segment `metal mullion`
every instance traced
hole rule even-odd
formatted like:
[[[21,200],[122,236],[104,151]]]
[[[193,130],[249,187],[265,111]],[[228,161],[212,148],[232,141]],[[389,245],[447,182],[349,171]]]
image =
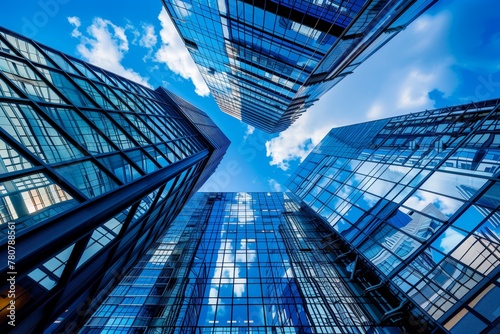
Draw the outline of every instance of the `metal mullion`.
[[[40,108],[36,102],[32,101],[34,108],[35,112],[51,125],[66,140],[75,146],[79,150],[83,153],[85,157],[76,159],[69,161],[64,161],[59,163],[55,163],[51,164],[53,166],[62,164],[66,165],[78,161],[85,160],[85,158],[92,160],[104,173],[114,181],[119,184],[123,184],[123,182],[104,166],[101,162],[97,160],[93,154],[92,154],[69,134],[65,129],[61,127],[50,117],[47,114],[42,108]]]
[[[22,62],[24,62],[29,59],[27,58],[15,47],[5,38],[3,36],[1,33],[2,32],[0,29],[0,41],[5,44],[14,52],[14,54],[10,53],[0,53],[0,56],[6,57],[6,58]]]
[[[65,291],[66,284],[70,279],[76,269],[76,267],[82,255],[86,248],[87,244],[91,238],[90,233],[86,238],[79,240],[75,245],[67,261],[64,269],[61,275],[56,284],[55,289],[51,290],[51,293],[54,297],[44,306],[45,312],[45,316],[43,321],[38,322],[36,328],[43,332],[44,328],[46,328],[52,320],[54,318],[60,314],[53,314],[55,308]]]
[[[0,174],[0,183],[6,182],[9,181],[31,175],[32,174],[40,173],[44,171],[44,167],[42,166],[34,166],[28,169],[18,170],[12,172],[4,173]]]
[[[123,99],[132,101],[129,104],[127,101],[126,106],[130,107],[127,109],[133,113],[138,113],[133,110],[137,110],[138,109],[142,111],[139,113],[144,113],[145,111],[143,107],[137,102],[134,100],[138,97],[134,96],[132,99],[129,95],[134,93],[132,91],[128,91],[124,88],[123,88],[119,86],[114,90],[118,91],[125,96]],[[117,93],[116,95],[120,97],[122,97]],[[132,108],[131,106],[137,107],[136,108]]]
[[[31,229],[17,236],[19,242],[26,242],[32,244],[36,248],[20,249],[17,254],[18,261],[17,266],[19,272],[24,272],[48,258],[61,251],[63,245],[56,240],[76,241],[99,226],[101,221],[112,217],[151,192],[191,166],[204,159],[209,155],[210,151],[206,150],[195,154],[179,162],[163,168],[148,175],[146,180],[137,180],[123,186],[121,191],[112,191],[106,196],[101,196],[97,199],[90,200],[74,209],[64,212],[35,230]],[[37,241],[41,239],[48,239],[43,245]],[[66,223],[79,221],[77,225]]]
[[[100,79],[104,82],[103,84],[109,88],[107,89],[110,89],[112,94],[114,94],[116,98],[122,102],[127,108],[128,106],[128,110],[132,111],[133,110],[127,102],[118,94],[117,94],[115,90],[122,90],[117,84],[116,88],[115,86],[111,86],[106,82],[102,79]],[[104,69],[101,73],[105,75],[109,80],[109,76],[105,73],[104,74]],[[110,81],[114,81],[112,80],[110,79]],[[116,109],[119,110],[119,108]],[[85,65],[87,65],[86,63]],[[114,105],[113,103],[112,105]]]
[[[62,167],[68,166],[73,164],[87,161],[92,160],[92,156],[83,156],[85,157],[77,158],[72,160],[54,163],[51,164],[51,168],[52,167],[56,169]]]
[[[77,73],[81,73],[81,78],[88,82],[96,91],[96,92],[101,94],[101,97],[107,101],[110,105],[115,107],[117,111],[118,110],[119,110],[117,106],[111,101],[107,95],[102,92],[101,91],[91,78],[88,77],[75,66],[73,64],[71,60],[64,53],[59,54],[79,72]],[[100,84],[102,84],[106,86],[108,86],[108,84],[102,80],[99,76],[94,74],[94,76],[100,80],[101,80]],[[82,62],[83,66],[87,66],[85,65],[87,64]],[[89,70],[88,66],[86,70]],[[93,70],[89,72],[93,73]],[[93,97],[91,100],[95,101],[94,100]],[[101,108],[100,105],[99,108]]]
[[[52,67],[48,65],[39,64],[37,63],[36,65],[32,65],[38,69],[39,67],[49,71],[49,72],[52,71],[62,75],[71,83],[74,85],[80,94],[85,96],[91,102],[94,104],[94,107],[100,107],[100,105],[83,89],[75,82],[73,80],[71,76],[67,72],[62,69],[58,67]],[[48,59],[52,59],[49,56],[45,54],[45,55]],[[45,75],[42,74],[42,75],[45,79]],[[40,53],[43,50],[39,50]],[[73,103],[69,104],[73,106]]]
[[[39,265],[34,268],[31,269],[33,269],[30,273],[34,270],[37,269],[41,270],[41,271],[56,282],[56,286],[59,280],[59,277],[56,275],[50,270],[44,266],[45,262],[47,262],[46,260],[44,263],[40,263]],[[36,282],[36,284],[41,284],[38,282]],[[51,291],[52,290],[48,290],[47,292]]]
[[[422,250],[415,252],[411,254],[405,259],[396,267],[392,271],[393,275],[386,275],[387,278],[392,279],[395,275],[401,271],[403,265],[406,266],[413,261],[416,257],[422,253]],[[441,234],[439,230],[443,231],[447,227],[451,225],[445,222],[438,230],[438,231],[429,237],[419,248],[425,248],[433,243]],[[497,104],[493,109],[489,111],[488,116],[484,117],[478,121],[474,122],[474,128],[476,128],[486,121],[490,115],[491,115],[495,112],[500,108],[500,104]],[[434,170],[437,171],[439,167],[441,167],[447,159],[451,157],[462,145],[456,145],[456,147],[449,152],[446,157],[441,160],[435,167]],[[474,129],[460,139],[460,144],[465,142],[475,133]],[[422,184],[428,180],[434,173],[430,173],[419,182]],[[402,203],[409,199],[414,192],[410,192],[402,201]],[[487,186],[483,185],[482,190]]]
[[[148,219],[153,210],[154,206],[155,207],[161,193],[165,187],[165,185],[164,185],[159,188],[158,189],[158,193],[156,194],[154,199],[151,205],[145,213],[140,218],[140,222],[141,226],[138,229],[137,235],[140,236],[144,234],[145,233],[150,233],[151,229],[151,225],[155,225],[154,224],[148,223]],[[131,247],[130,249],[131,253],[133,251],[133,247]]]
[[[26,104],[30,102],[30,100],[20,97],[11,97],[1,96],[0,94],[0,103],[24,103]],[[9,85],[8,83],[5,84]]]
[[[125,160],[135,167],[141,170],[136,163],[132,160],[125,154],[123,149],[122,149],[112,140],[92,121],[83,113],[81,111],[79,107],[72,106],[72,110],[76,112],[84,121],[86,121],[89,126],[104,139],[106,143],[112,147],[115,151],[103,153],[99,153],[99,157],[122,153],[121,156],[125,156]],[[89,110],[95,111],[96,109],[89,108]],[[121,131],[126,135],[128,133],[125,131]]]
[[[152,128],[149,124],[140,117],[140,114],[136,113],[125,112],[121,113],[125,115],[125,117],[125,119],[131,123],[131,124],[135,125],[126,115],[129,114],[133,117],[137,115],[137,119],[139,120],[139,124],[141,121],[146,127],[148,129],[156,136],[161,140],[162,139],[160,135],[158,135],[157,131]],[[150,139],[146,137],[146,136],[144,133],[144,137],[147,139]],[[151,142],[151,144],[155,144],[156,143]],[[140,133],[143,133],[141,130]]]
[[[158,122],[167,128],[168,128],[169,132],[164,131],[167,135],[167,137],[169,133],[172,135],[174,139],[179,138],[178,132],[182,134],[184,132],[193,132],[191,128],[187,127],[183,128],[179,128],[178,122],[186,121],[186,119],[171,119],[168,117],[158,117]],[[157,123],[153,120],[155,124]],[[188,120],[189,122],[189,117]]]
[[[30,99],[28,95],[14,84],[6,76],[1,70],[0,72],[0,77],[5,81],[12,86],[12,87],[19,95],[28,100],[26,104],[32,107],[36,113],[50,125],[59,132],[60,135],[74,146],[84,154],[87,155],[91,155],[88,151],[61,127],[50,117],[47,114],[40,106],[37,101]],[[58,105],[60,104],[55,104],[47,103],[53,105]],[[71,102],[68,106],[72,106]],[[55,90],[56,93],[60,91]]]
[[[11,146],[25,158],[30,162],[36,166],[43,168],[45,174],[51,179],[59,186],[79,202],[84,202],[88,200],[88,197],[82,193],[79,189],[64,179],[60,177],[59,173],[56,172],[52,166],[44,162],[43,160],[27,149],[23,145],[19,143],[13,138],[2,128],[0,128],[0,137],[7,143]]]
[[[160,127],[152,116],[153,115],[147,114],[143,115],[144,118],[139,117],[144,123],[148,124],[148,122],[152,122],[161,132],[165,137],[169,138],[170,139],[166,141],[171,141],[174,139],[170,138],[170,137],[167,132]],[[146,118],[147,120],[147,122],[143,119]]]
[[[123,112],[119,111],[114,111],[116,112],[109,112],[110,115],[117,114],[117,115],[123,117],[121,118],[126,120],[124,121],[130,125],[137,133],[145,139],[147,143],[146,145],[150,145],[154,144],[148,137],[133,124],[126,116],[122,116]],[[127,134],[132,138],[134,137],[128,133],[130,132],[126,131],[123,129],[124,130],[123,132]],[[142,145],[137,142],[137,146],[141,147],[143,144]],[[109,117],[112,118],[114,121],[114,118],[113,117]],[[116,123],[119,123],[116,121],[115,119]]]
[[[104,109],[89,109],[89,111],[94,112],[96,112],[105,115],[105,118],[113,124],[117,129],[121,131],[130,142],[135,145],[135,147],[129,148],[124,150],[120,148],[115,144],[113,142],[113,146],[117,146],[118,147],[117,152],[125,153],[125,152],[133,149],[137,149],[142,147],[133,136],[128,133],[114,118],[110,116],[110,112]],[[138,167],[138,165],[130,159],[129,159],[127,155],[127,161],[131,162],[135,167]],[[103,136],[108,139],[112,142],[112,141],[107,135],[103,133]],[[106,154],[110,154],[113,152],[109,152],[104,154],[108,155]],[[93,122],[89,120],[89,122],[93,124]],[[140,167],[139,170],[143,170]],[[87,119],[87,117],[84,118]]]
[[[106,263],[105,267],[108,268],[113,265],[115,257],[123,239],[126,234],[132,220],[133,214],[139,205],[140,201],[132,205],[129,213],[123,223],[122,229],[118,235],[115,239],[111,241],[112,244],[107,247],[108,251]],[[88,298],[91,298],[91,300],[95,300],[96,295],[100,292],[100,288],[103,283],[103,280],[107,273],[107,272],[100,273],[100,277],[96,277],[98,283],[94,285],[94,287],[88,294]],[[115,275],[114,273],[115,278],[120,276],[118,276],[120,271],[121,273],[129,261],[131,255],[131,251],[127,252],[123,250],[119,253],[119,257],[125,257],[125,260],[118,271],[115,267]],[[94,305],[94,309],[90,311],[92,315],[104,300],[100,300],[99,305]],[[109,289],[107,293],[109,294],[113,289],[120,281],[118,280],[114,286]],[[84,314],[77,314],[80,318],[84,317],[86,313]],[[132,269],[130,266],[127,270],[128,271]],[[59,314],[53,314],[53,316],[57,316]],[[134,249],[130,245],[131,250]],[[95,254],[96,255],[100,253],[100,251]],[[90,288],[86,289],[90,291]]]
[[[32,100],[20,89],[5,76],[3,72],[0,72],[0,77],[16,90],[17,90],[18,95],[23,96],[28,99],[31,103],[35,105],[35,111],[51,125],[67,140],[86,155],[94,156],[81,145],[51,118],[46,113],[38,104],[38,103]],[[92,128],[106,140],[107,144],[111,144],[112,147],[118,151],[121,151],[119,147],[99,129],[80,111],[78,107],[74,105],[63,95],[65,100],[70,102],[71,109],[76,110],[78,115],[84,119]],[[124,183],[103,165],[98,160],[94,159],[95,163],[118,184],[122,184]],[[65,77],[69,78],[70,82],[76,86],[80,91],[83,91],[84,95],[98,106],[97,102],[92,98],[77,85],[67,73],[63,71]],[[41,77],[44,82],[46,81],[44,76],[35,68],[35,73]],[[50,84],[49,86],[57,93],[61,93],[56,87]],[[29,61],[28,66],[35,67]],[[49,58],[45,53],[41,53]],[[128,131],[122,131],[126,134]]]
[[[67,103],[67,104],[72,106],[73,104],[65,95],[61,93],[59,89],[48,80],[38,69],[31,61],[30,59],[25,57],[21,54],[23,58],[17,59],[13,55],[5,54],[6,57],[12,59],[16,60],[22,63],[28,67],[31,71],[40,78],[43,83],[44,83],[57,94],[59,98]],[[2,79],[11,81],[6,77],[2,70],[0,72],[2,76]],[[22,90],[18,89],[23,94],[18,94],[24,96],[28,96]],[[13,48],[15,51],[21,53],[15,48]],[[9,42],[7,45],[13,47]]]
[[[167,104],[167,102],[170,102],[170,105],[177,115],[178,114],[183,120],[184,126],[191,132],[196,133],[198,138],[199,138],[201,143],[205,145],[206,148],[209,148],[210,152],[212,152],[217,148],[206,138],[208,137],[202,133],[196,126],[194,122],[185,114],[181,106],[177,103],[175,101],[164,88],[160,87],[159,89],[155,90],[163,99],[163,103]],[[167,119],[167,117],[164,118]]]

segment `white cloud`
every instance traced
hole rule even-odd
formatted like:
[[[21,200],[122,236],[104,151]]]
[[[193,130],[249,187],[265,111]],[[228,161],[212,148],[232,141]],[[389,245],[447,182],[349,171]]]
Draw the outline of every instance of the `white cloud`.
[[[244,135],[243,140],[244,141],[251,135],[254,133],[255,129],[253,126],[249,125],[248,124]]]
[[[190,10],[192,7],[193,6],[184,1],[180,0],[174,0],[174,8],[179,15],[180,17],[184,18],[188,17],[191,13]]]
[[[451,228],[448,228],[444,233],[442,237],[442,239],[439,246],[440,246],[445,253],[447,253],[450,251],[458,244],[464,239],[464,235],[460,233],[456,230]]]
[[[76,38],[81,36],[82,35],[80,31],[79,30],[80,25],[81,27],[81,22],[79,18],[75,16],[71,16],[73,17],[67,17],[69,23],[75,27],[71,33],[71,36]]]
[[[283,190],[283,188],[279,182],[272,178],[268,180],[268,183],[273,190],[277,192],[282,192]]]
[[[435,16],[425,15],[421,17],[393,39],[325,95],[312,107],[308,110],[290,127],[276,137],[266,142],[267,156],[271,157],[270,164],[287,171],[292,161],[303,160],[316,144],[334,127],[363,122],[372,119],[379,119],[433,108],[433,101],[427,96],[430,91],[438,89],[448,97],[459,84],[452,67],[456,61],[446,47],[446,42],[450,27],[450,16],[448,12],[442,12]]]
[[[157,42],[157,37],[156,35],[154,26],[152,25],[144,24],[146,25],[143,25],[144,34],[140,40],[139,41],[140,46],[142,46],[146,48],[151,48],[155,46]]]
[[[143,77],[132,69],[126,68],[121,64],[125,54],[129,49],[128,39],[125,33],[126,29],[112,23],[111,21],[100,18],[95,18],[92,24],[87,29],[88,36],[83,35],[79,36],[80,42],[77,47],[77,51],[86,61],[141,84],[151,87],[148,83],[148,79]]]
[[[192,59],[183,42],[166,11],[163,8],[158,17],[161,23],[162,28],[160,32],[161,41],[163,44],[160,49],[156,52],[155,57],[156,61],[163,63],[173,72],[179,75],[185,79],[189,79],[194,83],[196,93],[201,96],[208,96],[210,92],[199,71],[196,65]]]
[[[277,137],[270,140],[265,143],[266,149],[266,155],[271,158],[270,164],[278,167],[285,171],[290,167],[290,162],[297,159],[303,161],[314,147],[320,142],[332,127],[332,124],[324,121],[318,121],[316,118],[318,114],[310,110],[300,117],[290,128],[283,132]]]

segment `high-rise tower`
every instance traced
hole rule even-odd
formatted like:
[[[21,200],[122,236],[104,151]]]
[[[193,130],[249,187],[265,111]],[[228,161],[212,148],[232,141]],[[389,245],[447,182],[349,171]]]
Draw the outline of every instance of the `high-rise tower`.
[[[362,286],[352,278],[352,272],[333,256],[329,237],[332,232],[309,208],[300,205],[293,195],[282,193],[197,193],[161,239],[147,253],[108,296],[79,333],[98,333],[125,330],[136,333],[326,333],[401,333],[400,328],[415,333],[423,328],[429,332],[437,328],[431,321],[425,322],[422,312],[407,305],[404,310],[400,310],[398,298],[383,288],[385,298],[364,294]],[[409,313],[421,321],[409,322]]]
[[[500,324],[500,238],[500,100],[492,100],[428,111],[334,129],[323,139],[289,179],[288,187],[334,229],[330,240],[342,255],[338,255],[339,261],[353,272],[353,279],[361,281],[371,278],[375,284],[364,291],[369,294],[380,294],[380,288],[391,289],[402,301],[411,302],[451,333],[493,333]],[[360,269],[367,267],[373,268],[368,276]]]
[[[71,328],[67,319],[77,317],[99,299],[100,294],[112,287],[120,273],[130,267],[141,255],[166,229],[189,198],[214,171],[229,145],[229,141],[205,113],[163,89],[153,90],[0,28],[0,213],[1,271],[11,279],[2,283],[1,306],[2,332],[40,332],[49,325]]]
[[[186,0],[163,0],[166,9],[221,110],[253,126],[269,133],[284,131],[323,94],[352,72],[369,57],[432,5],[437,0],[421,0],[417,1],[403,0],[321,0],[309,1],[287,0],[190,1]]]

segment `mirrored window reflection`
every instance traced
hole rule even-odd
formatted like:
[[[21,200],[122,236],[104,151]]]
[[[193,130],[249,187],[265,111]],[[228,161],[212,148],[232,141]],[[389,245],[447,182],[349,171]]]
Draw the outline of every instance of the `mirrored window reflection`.
[[[103,248],[109,243],[117,237],[122,227],[123,223],[127,217],[130,207],[129,207],[99,227],[93,232],[89,241],[77,265],[77,269],[86,262],[95,254]]]
[[[125,130],[127,134],[131,136],[141,145],[145,145],[149,144],[143,133],[142,133],[137,130],[128,122],[123,114],[119,113],[109,113],[110,116]]]
[[[34,62],[45,65],[51,65],[51,62],[41,53],[29,42],[20,39],[6,33],[1,33],[14,47],[14,48],[21,52],[24,56]]]
[[[422,184],[421,189],[427,190],[447,196],[465,200],[469,200],[486,182],[488,180],[474,177],[435,171],[429,178],[429,179]]]
[[[59,162],[76,159],[84,155],[71,144],[33,110],[30,106],[18,104],[0,103],[0,126],[8,132],[13,137],[21,143],[34,154],[39,156],[43,160],[50,163]]]
[[[456,334],[470,334],[470,329],[473,328],[479,332],[485,329],[487,326],[485,323],[472,313],[466,309],[462,309],[458,314],[445,324],[445,328],[451,332],[449,333]]]
[[[18,61],[6,58],[0,56],[0,68],[7,77],[19,88],[23,91],[31,98],[37,101],[65,104],[65,103],[57,93],[53,90],[32,70],[25,64]]]
[[[151,207],[151,206],[155,199],[160,189],[156,189],[151,193],[143,198],[139,204],[133,216],[131,221],[132,223],[140,219]]]
[[[439,211],[434,206],[430,205],[420,212],[411,212],[407,214],[399,210],[387,220],[389,224],[404,231],[418,240],[427,240],[434,234],[443,223],[437,219],[433,219],[432,216],[439,215]],[[431,211],[436,211],[434,214],[430,214]]]
[[[500,182],[496,181],[479,199],[478,197],[477,203],[490,208],[495,209],[499,207],[500,207]]]
[[[486,175],[495,175],[500,172],[500,149],[489,149],[481,161],[477,168],[477,172],[478,171],[489,173]],[[497,134],[495,134],[495,139],[496,143],[492,144],[492,146],[496,145],[500,145],[500,136]]]
[[[6,46],[8,45],[0,39],[0,53],[4,52],[2,53],[12,54],[13,52],[10,47]]]
[[[45,48],[42,48],[46,54],[48,54],[53,61],[63,70],[66,72],[73,73],[71,74],[79,75],[79,74],[63,57],[63,56],[57,53]]]
[[[56,285],[58,280],[61,276],[75,244],[73,244],[61,252],[27,275],[32,279],[46,289],[50,290]]]
[[[500,265],[500,244],[496,243],[475,235],[471,235],[464,239],[460,244],[450,255],[464,264],[486,276]]]
[[[67,79],[64,75],[60,73],[55,71],[42,68],[37,68],[53,86],[54,85],[70,102],[76,106],[81,107],[96,107],[87,97],[83,95],[77,87]]]
[[[98,105],[104,109],[110,110],[114,110],[114,107],[105,99],[103,95],[92,86],[88,80],[80,79],[82,78],[73,77],[73,79],[77,84],[77,85],[81,88],[91,97],[98,103]]]
[[[465,231],[470,232],[477,227],[480,222],[487,216],[488,216],[491,210],[480,206],[472,205],[466,210],[453,222],[453,226],[461,229]]]
[[[116,188],[119,185],[101,170],[91,161],[80,162],[57,168],[58,172],[76,188],[90,198],[98,196]]]
[[[97,86],[100,91],[118,108],[118,110],[126,111],[130,111],[128,107],[119,99],[118,98],[112,90],[106,86],[102,84],[98,84],[96,83]],[[112,108],[115,109],[117,108]]]
[[[149,128],[146,124],[138,115],[126,113],[127,114],[124,114],[126,118],[134,124],[141,133],[145,136],[153,143],[157,143],[162,141],[162,140],[154,131]]]
[[[20,154],[9,145],[0,139],[0,174],[3,174],[15,171],[20,171],[22,170],[27,171],[34,166]]]
[[[478,149],[468,148],[462,148],[456,151],[444,164],[440,169],[454,171],[459,171],[462,173],[490,176],[499,170],[499,149],[493,149],[485,150],[483,147]],[[473,140],[477,140],[479,144],[484,146],[485,141],[491,142],[493,138],[494,134],[479,134],[474,137]],[[491,146],[496,146],[492,142]]]
[[[500,299],[500,287],[494,284],[490,284],[475,298],[467,305],[480,314],[485,317],[490,321],[495,321],[500,315],[500,306],[498,302]]]
[[[491,216],[482,223],[474,233],[479,236],[488,240],[495,243],[500,244],[500,212],[494,212]]]
[[[78,114],[73,109],[50,107],[44,107],[44,108],[54,121],[76,140],[91,153],[106,153],[114,150],[99,133],[95,130]]]
[[[158,169],[160,168],[140,149],[126,152],[127,156],[135,162],[144,172],[149,173]]]
[[[138,170],[125,160],[122,156],[118,154],[108,156],[99,158],[97,159],[110,171],[116,176],[124,183],[127,183],[142,176]]]
[[[76,205],[71,196],[42,174],[35,174],[0,183],[0,229],[3,235],[6,233],[6,226],[8,222],[16,222],[16,230],[20,230],[41,222],[48,218],[56,215]]]
[[[480,280],[484,277],[473,270],[462,264],[449,258],[445,258],[434,271],[424,277],[413,289],[409,291],[409,295],[435,319],[438,319],[447,311],[462,297],[469,291],[477,285]]]
[[[16,93],[14,91],[4,80],[0,78],[0,96],[9,97],[18,97],[20,96]]]
[[[127,136],[123,131],[119,128],[107,117],[105,113],[98,111],[82,111],[88,119],[92,121],[102,132],[118,146],[122,149],[126,149],[131,148],[136,146]]]
[[[443,195],[422,190],[417,190],[402,204],[409,209],[406,211],[419,211],[430,215],[440,220],[446,221],[450,217],[463,205],[463,201],[451,198]]]
[[[92,80],[94,80],[98,82],[101,82],[97,76],[82,63],[79,61],[75,59],[71,59],[71,62],[83,75]]]

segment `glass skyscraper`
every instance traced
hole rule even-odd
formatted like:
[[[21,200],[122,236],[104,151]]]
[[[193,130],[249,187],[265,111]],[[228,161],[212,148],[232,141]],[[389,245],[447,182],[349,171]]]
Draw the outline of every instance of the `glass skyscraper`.
[[[130,268],[143,252],[161,236],[189,198],[214,171],[229,145],[229,141],[205,113],[162,88],[153,90],[0,28],[0,207],[1,271],[14,278],[14,283],[3,280],[1,291],[1,332],[41,332],[49,325],[62,332],[72,329],[72,319],[80,316],[114,285],[121,272]],[[15,327],[8,326],[10,307],[15,304]]]
[[[346,1],[332,0],[297,1],[293,0],[249,0],[229,1],[163,0],[166,9],[221,110],[253,126],[269,133],[284,131],[323,94],[335,85],[433,4],[437,0],[350,0]]]
[[[289,179],[287,187],[334,229],[330,242],[336,249],[338,262],[353,273],[353,279],[361,282],[371,279],[373,283],[367,284],[365,294],[383,294],[380,289],[389,290],[400,297],[402,309],[411,303],[436,322],[441,328],[453,333],[497,333],[500,325],[500,140],[500,100],[492,100],[423,112],[333,129],[312,152]],[[372,268],[367,275],[366,267]]]
[[[384,300],[368,294],[363,295],[358,282],[351,282],[352,273],[334,258],[327,247],[332,230],[313,212],[300,204],[292,194],[278,193],[197,193],[164,235],[130,271],[85,324],[80,333],[289,333],[400,333],[400,327],[413,332],[421,328],[422,322],[412,323],[403,318],[389,292]],[[405,311],[424,318],[421,312],[408,307]],[[426,330],[437,328],[428,322]]]

